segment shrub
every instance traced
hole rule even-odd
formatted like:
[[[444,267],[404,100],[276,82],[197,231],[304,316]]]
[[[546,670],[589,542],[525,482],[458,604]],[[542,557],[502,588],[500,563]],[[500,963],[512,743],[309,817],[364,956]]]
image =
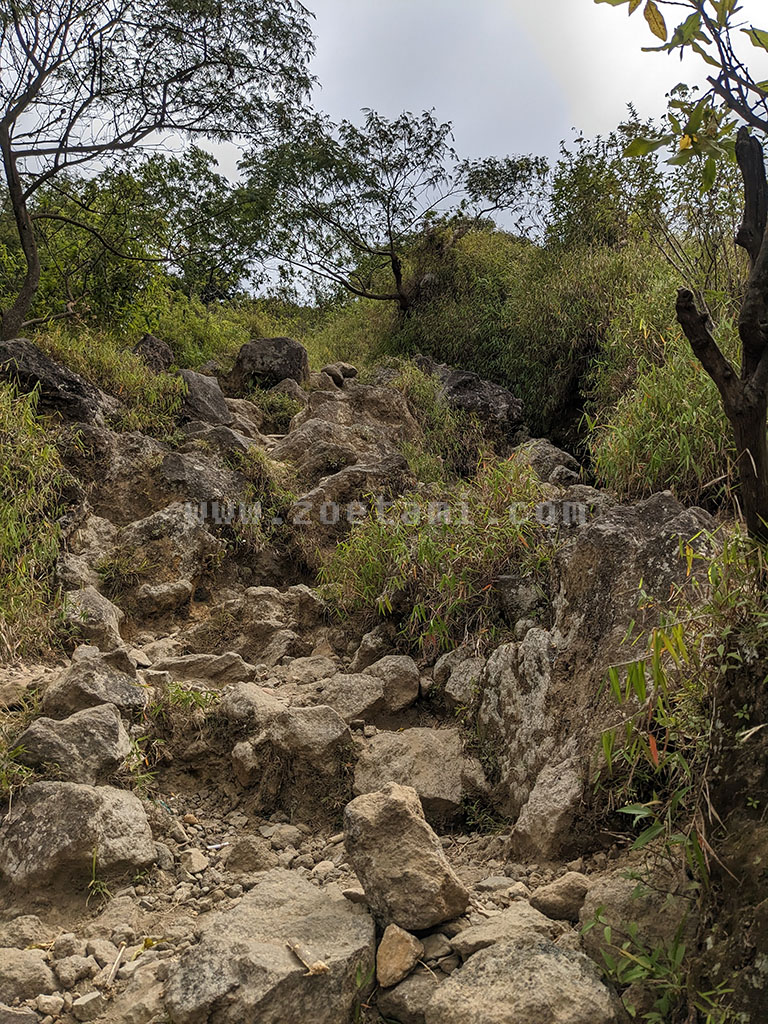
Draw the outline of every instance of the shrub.
[[[481,464],[476,479],[460,492],[405,495],[354,529],[350,537],[340,545],[320,575],[326,596],[342,615],[391,616],[397,620],[404,643],[431,653],[459,645],[468,635],[481,644],[495,640],[499,631],[490,591],[498,575],[518,574],[521,579],[537,578],[545,571],[556,540],[537,521],[533,510],[543,499],[542,485],[528,467],[513,456],[506,461],[490,458]]]
[[[256,389],[247,396],[264,414],[264,419],[261,432],[269,434],[283,434],[288,432],[291,420],[303,407],[300,401],[281,391]]]
[[[53,641],[54,629],[51,613],[55,602],[53,571],[59,551],[59,529],[57,521],[62,511],[63,493],[67,478],[53,440],[35,416],[36,394],[20,396],[13,386],[0,385],[0,551],[0,661],[40,653]]]

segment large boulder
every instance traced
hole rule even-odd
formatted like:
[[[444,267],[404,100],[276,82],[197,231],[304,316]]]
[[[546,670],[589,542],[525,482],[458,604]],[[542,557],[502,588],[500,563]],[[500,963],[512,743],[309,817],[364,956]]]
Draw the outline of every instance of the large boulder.
[[[483,378],[472,372],[436,363],[427,357],[418,356],[415,361],[424,372],[434,375],[441,381],[443,397],[450,406],[475,415],[483,422],[496,426],[506,435],[512,437],[524,428],[522,402],[507,389]]]
[[[27,339],[20,338],[0,343],[0,380],[13,381],[24,392],[38,391],[39,411],[47,413],[55,413],[66,419],[86,423],[104,423],[104,414],[117,411],[119,403],[75,373],[54,361]]]
[[[188,369],[180,370],[180,375],[185,382],[186,390],[181,413],[182,420],[192,420],[207,423],[229,425],[232,421],[233,417],[217,379]]]
[[[427,823],[416,790],[391,783],[381,791],[359,796],[346,807],[344,814],[344,834],[347,853],[364,889],[368,905],[383,925],[394,923],[408,931],[423,930],[459,916],[465,911],[469,902],[469,893],[450,867],[438,838]]]
[[[141,801],[131,793],[105,786],[95,787],[67,782],[41,782],[28,785],[14,800],[12,809],[0,828],[0,877],[13,885],[23,887],[39,886],[54,882],[84,884],[92,878],[95,851],[97,876],[141,870],[151,865],[156,858],[155,845]]]
[[[429,821],[443,823],[454,819],[461,813],[465,797],[472,795],[472,780],[482,771],[477,763],[469,763],[464,754],[462,738],[459,729],[412,728],[397,732],[380,732],[370,740],[362,752],[355,770],[354,789],[356,794],[375,792],[390,783],[411,786],[418,793],[425,815]]]
[[[253,340],[242,346],[226,384],[232,392],[243,394],[251,391],[256,387],[268,387],[276,385],[288,377],[301,385],[309,379],[309,359],[306,349],[298,342],[290,338],[278,337]]]
[[[366,673],[381,679],[384,685],[384,693],[387,710],[394,713],[404,710],[413,704],[419,696],[420,673],[418,667],[411,657],[401,655],[388,655],[375,662],[366,669]]]
[[[55,766],[56,776],[66,781],[93,784],[104,780],[121,765],[131,750],[130,739],[124,727],[118,710],[114,705],[107,704],[84,709],[61,721],[43,717],[36,719],[14,742],[21,750],[19,760],[30,767]]]
[[[581,953],[562,949],[547,940],[520,944],[513,942],[500,943],[476,953],[438,989],[428,1004],[425,1015],[426,1024],[617,1024],[621,1018],[617,998],[603,983],[596,965]]]
[[[0,1002],[5,1004],[21,1000],[33,999],[39,995],[54,993],[59,986],[56,978],[47,961],[45,951],[41,949],[28,949],[2,948],[0,952]],[[3,1014],[0,1009],[0,1023],[3,1019]]]
[[[364,385],[351,380],[342,391],[316,391],[311,394],[307,406],[295,416],[292,422],[292,431],[312,420],[357,428],[369,426],[377,431],[381,437],[391,442],[412,440],[421,435],[420,428],[407,398],[399,391],[393,388]]]
[[[110,704],[126,715],[144,710],[148,700],[146,689],[140,684],[134,672],[126,671],[130,665],[121,661],[121,667],[117,667],[92,647],[81,647],[75,651],[71,664],[45,691],[42,701],[42,712],[51,718],[62,719],[86,708]]]
[[[265,873],[234,909],[216,915],[202,926],[199,944],[186,952],[171,970],[166,986],[166,1009],[172,1024],[194,1024],[214,1020],[219,1024],[241,1024],[246,1020],[269,1024],[352,1024],[361,991],[360,979],[368,977],[374,961],[375,933],[373,921],[362,908],[316,887],[292,872],[276,870]]]

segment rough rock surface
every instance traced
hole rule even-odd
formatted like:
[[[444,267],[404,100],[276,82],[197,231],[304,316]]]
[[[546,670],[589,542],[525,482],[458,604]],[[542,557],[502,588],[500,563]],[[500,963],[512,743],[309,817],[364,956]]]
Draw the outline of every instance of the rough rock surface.
[[[478,952],[439,988],[428,1004],[425,1015],[426,1024],[619,1024],[618,1007],[614,996],[602,982],[596,965],[581,953],[564,950],[547,941],[526,943],[504,942]]]
[[[366,975],[374,955],[374,925],[369,915],[342,898],[322,892],[289,871],[278,870],[266,873],[233,911],[221,913],[203,926],[199,947],[191,949],[171,972],[166,989],[166,1008],[173,1024],[193,1024],[214,1019],[219,1024],[242,1024],[243,1020],[257,1019],[264,1024],[338,1024],[352,1018],[360,974]],[[326,967],[312,976],[287,945],[288,941],[305,951],[309,963],[320,962]]]
[[[451,942],[453,949],[465,960],[478,951],[503,941],[518,943],[546,938],[554,938],[557,933],[557,928],[551,920],[523,900],[517,900],[507,909],[484,922],[462,930]]]
[[[390,924],[385,930],[379,945],[376,961],[376,975],[378,983],[382,988],[392,987],[405,978],[416,965],[424,951],[424,946],[418,939],[395,924]]]
[[[104,780],[121,765],[131,748],[130,739],[124,727],[118,710],[114,705],[106,704],[84,709],[61,721],[43,717],[38,718],[17,738],[16,743],[22,750],[18,760],[31,767],[46,765],[53,766],[57,777],[63,780],[92,785]]]
[[[299,342],[289,338],[264,338],[247,342],[239,352],[232,371],[227,381],[227,385],[233,393],[245,393],[257,386],[266,387],[276,385],[288,377],[301,385],[309,378],[309,362],[306,350]]]
[[[217,379],[188,369],[184,369],[179,372],[186,385],[187,390],[182,407],[182,420],[197,420],[207,423],[229,425],[232,421],[233,417]]]
[[[84,709],[106,704],[114,705],[122,712],[128,714],[142,710],[147,704],[147,692],[135,675],[115,667],[93,647],[81,647],[76,651],[71,664],[47,689],[42,699],[42,711],[49,717],[59,719],[65,718]]]
[[[97,872],[111,874],[149,867],[157,855],[141,800],[131,793],[105,786],[94,787],[65,782],[39,782],[27,786],[14,802],[12,811],[0,828],[0,874],[10,883],[23,887],[74,878],[87,882],[92,876],[94,850],[97,850]]]
[[[151,334],[144,334],[140,340],[133,348],[133,352],[141,357],[148,367],[156,373],[164,372],[169,369],[175,361],[173,351],[167,342]]]
[[[579,872],[569,871],[553,882],[537,889],[530,898],[531,906],[553,919],[560,920],[577,921],[587,893],[590,886],[590,878]]]
[[[347,805],[344,814],[345,847],[365,892],[369,906],[382,923],[393,923],[410,932],[425,929],[459,916],[467,907],[470,895],[449,866],[437,837],[425,820],[417,792],[408,787],[391,784],[380,791],[360,796]]]

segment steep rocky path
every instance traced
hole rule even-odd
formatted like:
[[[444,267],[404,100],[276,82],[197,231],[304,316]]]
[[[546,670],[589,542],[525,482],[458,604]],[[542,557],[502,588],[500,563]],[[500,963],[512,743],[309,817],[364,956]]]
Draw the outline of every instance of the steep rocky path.
[[[526,443],[511,452],[539,476],[563,536],[548,593],[532,592],[511,575],[493,589],[507,622],[509,642],[481,652],[471,643],[440,658],[417,661],[399,649],[390,620],[367,632],[333,618],[313,582],[316,565],[349,530],[353,503],[418,488],[402,452],[402,442],[418,443],[421,428],[409,402],[385,381],[359,385],[352,367],[336,365],[308,378],[304,355],[289,346],[247,345],[230,383],[257,372],[303,404],[286,435],[261,435],[262,413],[244,398],[225,397],[216,379],[185,371],[188,388],[181,446],[108,429],[104,396],[87,390],[67,425],[63,450],[82,491],[69,517],[60,565],[73,652],[57,666],[16,666],[3,674],[2,700],[19,721],[15,756],[34,773],[11,796],[0,831],[0,1021],[27,1024],[97,1020],[119,1024],[257,1022],[331,1024],[380,1020],[414,1024],[608,1024],[626,1019],[617,994],[602,980],[596,931],[581,932],[598,914],[618,930],[632,920],[651,941],[673,935],[688,907],[682,896],[648,887],[633,901],[637,882],[625,875],[643,863],[599,828],[585,780],[601,727],[616,713],[599,685],[637,611],[638,585],[662,595],[685,576],[678,545],[707,527],[708,517],[665,494],[625,507],[587,485],[576,461],[543,441]],[[476,378],[441,369],[446,396],[515,435],[521,409],[511,395]],[[283,468],[300,494],[288,499],[276,484]],[[32,693],[40,701],[33,719],[19,710]]]

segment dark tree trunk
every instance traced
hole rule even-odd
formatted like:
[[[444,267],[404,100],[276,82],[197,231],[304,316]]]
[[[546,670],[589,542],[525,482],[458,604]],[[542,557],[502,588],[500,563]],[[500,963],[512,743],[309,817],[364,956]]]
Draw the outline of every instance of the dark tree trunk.
[[[21,331],[28,312],[37,291],[40,279],[40,260],[32,220],[28,211],[21,181],[13,154],[7,129],[0,130],[0,143],[6,180],[18,234],[27,267],[24,281],[18,295],[9,309],[2,312],[0,323],[0,336],[4,341],[17,337]]]
[[[742,360],[740,373],[732,366],[715,341],[707,315],[697,310],[693,294],[685,288],[678,293],[677,316],[695,354],[718,388],[725,412],[733,429],[736,448],[742,510],[750,536],[768,543],[768,439],[766,435],[768,406],[768,194],[764,155],[761,144],[743,128],[739,131],[736,152],[745,188],[745,215],[735,241],[749,253],[751,270],[739,318]]]

